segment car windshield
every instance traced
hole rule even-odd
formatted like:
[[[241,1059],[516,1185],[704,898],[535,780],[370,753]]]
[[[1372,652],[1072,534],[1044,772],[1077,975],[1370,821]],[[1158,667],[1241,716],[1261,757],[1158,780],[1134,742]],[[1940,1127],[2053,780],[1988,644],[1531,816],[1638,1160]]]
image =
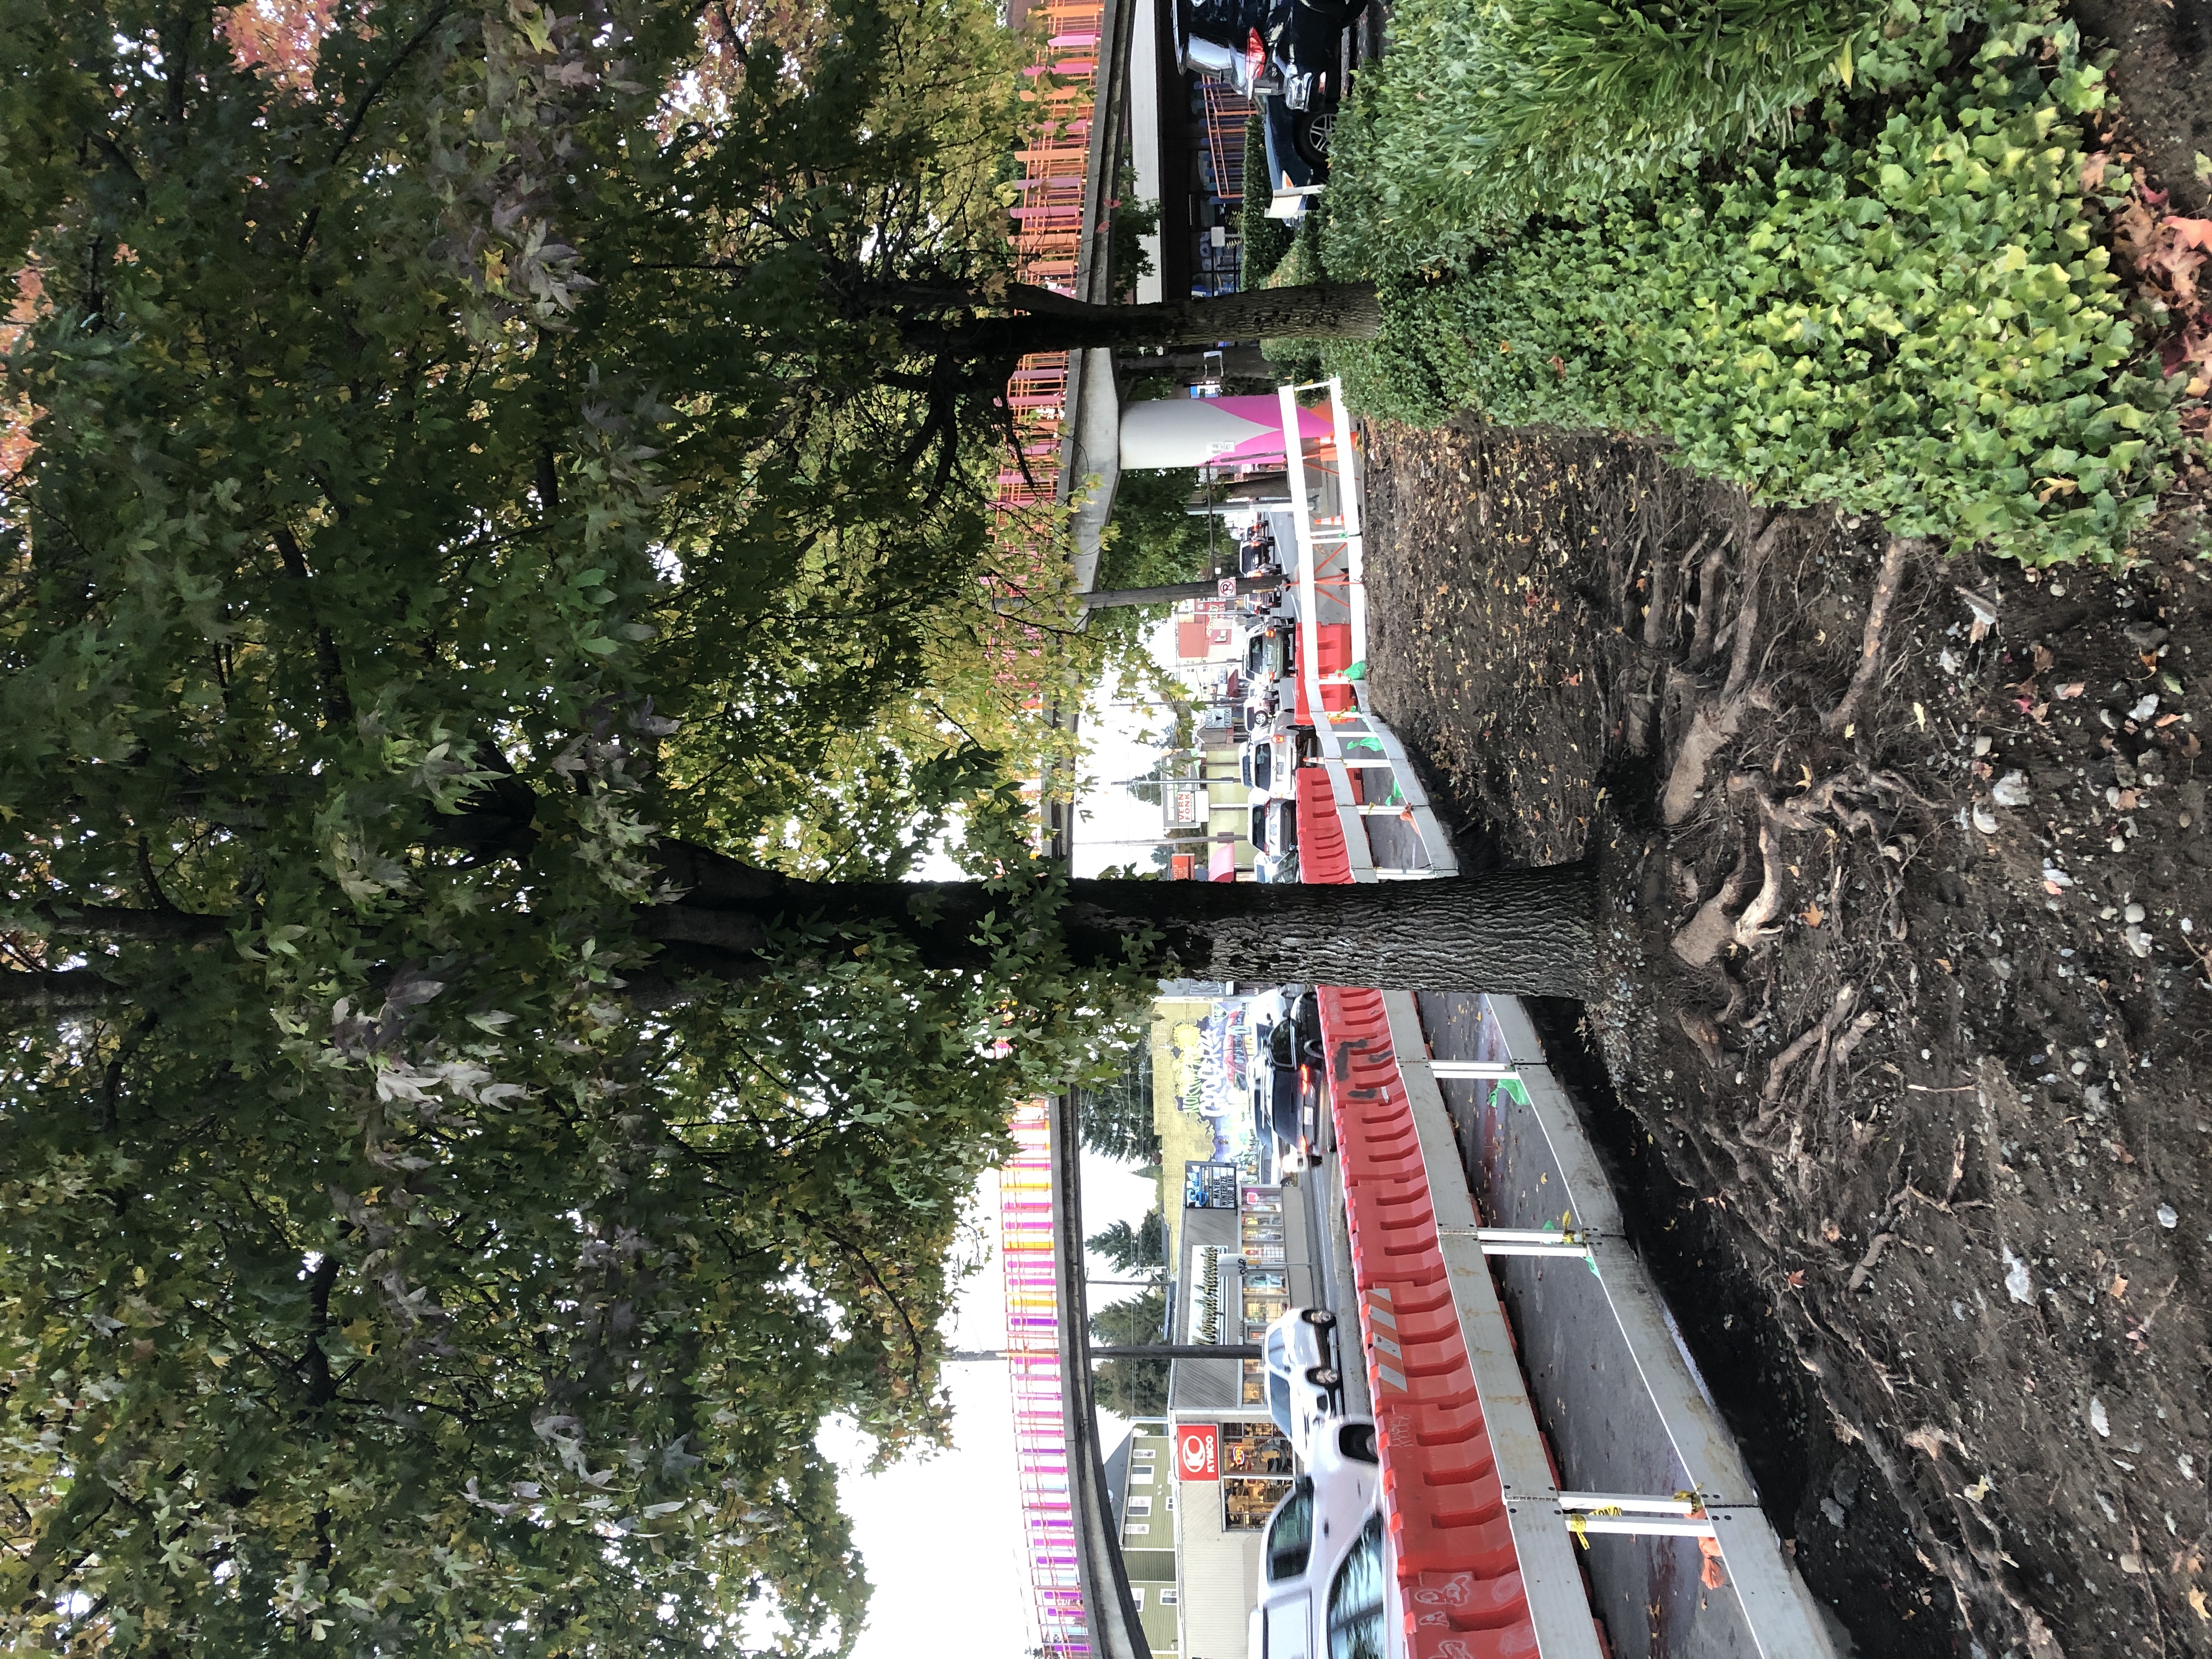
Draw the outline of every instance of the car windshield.
[[[1285,1436],[1295,1437],[1288,1379],[1279,1373],[1270,1372],[1268,1378],[1268,1407],[1271,1418]]]
[[[1310,1488],[1303,1483],[1278,1507],[1268,1528],[1265,1549],[1265,1571],[1269,1580],[1277,1582],[1297,1577],[1304,1572],[1311,1546],[1313,1498]]]
[[[1326,1610],[1328,1659],[1382,1659],[1384,1651],[1385,1608],[1382,1519],[1379,1513],[1371,1516],[1332,1580]]]

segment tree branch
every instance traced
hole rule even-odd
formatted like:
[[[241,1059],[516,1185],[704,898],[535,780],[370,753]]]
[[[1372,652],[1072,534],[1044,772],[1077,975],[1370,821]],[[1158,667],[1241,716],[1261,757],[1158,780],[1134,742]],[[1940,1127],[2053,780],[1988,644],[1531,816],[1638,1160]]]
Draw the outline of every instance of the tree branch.
[[[124,1000],[122,991],[93,969],[81,969],[41,972],[0,971],[0,1007],[24,1006],[52,1013],[88,1012],[113,1006]]]

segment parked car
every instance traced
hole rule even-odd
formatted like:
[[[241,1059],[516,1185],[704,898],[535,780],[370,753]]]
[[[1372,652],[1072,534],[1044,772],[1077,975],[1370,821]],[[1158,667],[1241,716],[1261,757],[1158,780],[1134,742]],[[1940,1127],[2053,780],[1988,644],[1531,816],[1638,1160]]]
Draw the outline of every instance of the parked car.
[[[1316,1000],[1311,989],[1288,988],[1253,1004],[1252,1019],[1256,1052],[1252,1085],[1255,1101],[1266,1103],[1262,1142],[1272,1142],[1275,1168],[1281,1174],[1299,1174],[1322,1162],[1320,1121],[1325,1105],[1325,1070]]]
[[[1340,83],[1342,33],[1365,10],[1366,0],[1179,0],[1174,10],[1178,58],[1186,71],[1231,86],[1239,95],[1255,100],[1266,113],[1271,184],[1286,177],[1296,185],[1323,183],[1330,136],[1345,88]],[[1282,155],[1277,155],[1279,125]]]
[[[1269,1413],[1302,1461],[1310,1461],[1310,1445],[1319,1427],[1342,1414],[1342,1376],[1334,1352],[1336,1315],[1324,1308],[1294,1308],[1276,1317],[1268,1326],[1261,1344]]]
[[[1295,773],[1299,763],[1308,755],[1311,737],[1306,730],[1277,721],[1271,729],[1254,732],[1248,738],[1240,757],[1240,774],[1244,786],[1262,799],[1293,799],[1295,793]]]
[[[1246,635],[1243,666],[1248,679],[1265,674],[1285,680],[1295,668],[1297,659],[1296,628],[1287,617],[1273,617],[1255,623]]]
[[[1272,799],[1255,803],[1250,806],[1249,836],[1256,854],[1280,855],[1295,853],[1297,846],[1297,806],[1294,801]]]
[[[1270,1517],[1263,1536],[1255,1606],[1250,1620],[1249,1659],[1401,1659],[1406,1649],[1398,1620],[1389,1617],[1388,1588],[1395,1577],[1381,1509],[1375,1425],[1368,1419],[1340,1419],[1315,1444],[1306,1468]]]

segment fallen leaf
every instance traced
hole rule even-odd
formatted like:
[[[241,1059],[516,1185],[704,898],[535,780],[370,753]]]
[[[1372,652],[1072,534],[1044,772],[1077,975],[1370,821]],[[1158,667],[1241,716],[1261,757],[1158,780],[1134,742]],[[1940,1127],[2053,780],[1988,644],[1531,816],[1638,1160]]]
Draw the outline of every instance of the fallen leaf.
[[[2039,673],[2047,672],[2054,665],[2055,655],[2042,643],[2036,643],[2032,647],[2031,654],[2034,667]]]
[[[2191,1587],[2187,1590],[2187,1599],[2191,1608],[2202,1621],[2212,1622],[2212,1604],[2209,1604],[2205,1591],[2202,1588]]]
[[[1964,1489],[1963,1495],[1971,1501],[1978,1504],[1987,1498],[1993,1486],[1985,1474],[1972,1485]]]
[[[1801,918],[1808,927],[1816,929],[1820,927],[1825,918],[1825,914],[1817,904],[1811,904],[1802,915]]]
[[[1787,1275],[1786,1282],[1789,1289],[1798,1290],[1803,1287],[1806,1277],[1805,1271],[1801,1269],[1793,1271]]]
[[[2057,694],[2060,699],[2072,699],[2082,696],[2086,688],[2085,683],[2076,682],[2063,684],[2057,688]]]

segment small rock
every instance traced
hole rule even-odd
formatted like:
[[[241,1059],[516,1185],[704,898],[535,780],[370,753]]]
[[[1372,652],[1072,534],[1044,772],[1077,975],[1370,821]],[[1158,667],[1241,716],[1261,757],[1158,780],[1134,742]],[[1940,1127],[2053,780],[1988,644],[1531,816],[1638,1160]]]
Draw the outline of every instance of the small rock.
[[[2185,1454],[2177,1455],[2177,1466],[2184,1480],[2194,1483],[2197,1478],[2195,1461],[2191,1455]]]
[[[1832,1525],[1840,1528],[1845,1520],[1845,1511],[1833,1498],[1824,1496],[1820,1499],[1820,1509],[1822,1515]]]
[[[2134,1552],[2124,1552],[2118,1556],[2118,1564],[2122,1573],[2135,1576],[2144,1575],[2145,1569],[2142,1557]]]
[[[2027,1264],[2006,1247],[2002,1253],[2008,1269],[2004,1281],[2005,1288],[2012,1301],[2025,1305],[2033,1305],[2034,1297],[2032,1282]]]
[[[2139,722],[2146,721],[2156,714],[2159,704],[2159,698],[2154,693],[2142,698],[2131,708],[2128,718]]]
[[[2139,924],[2146,920],[2147,912],[2142,903],[2130,903],[2127,905],[2123,914],[2126,921],[2131,924]]]
[[[2090,1425],[2100,1437],[2110,1438],[2111,1431],[2107,1410],[2100,1398],[2093,1396],[2088,1407],[2088,1419]]]
[[[2178,1226],[2179,1218],[2178,1212],[2171,1204],[2161,1203],[2154,1212],[2160,1226],[2170,1231]]]
[[[1994,836],[1998,828],[1998,821],[1988,805],[1977,800],[1971,807],[1972,826],[1984,836]]]
[[[1991,799],[1998,805],[2008,807],[2020,807],[2027,804],[2030,795],[2027,781],[2023,772],[2016,769],[2007,773],[1991,788]]]
[[[1972,754],[1978,757],[1984,757],[1989,754],[1993,745],[1993,740],[1989,734],[1978,734],[1972,743]]]
[[[2153,942],[2149,935],[2140,927],[2130,927],[2124,930],[2123,938],[2130,951],[2138,958],[2147,958],[2151,953]]]

